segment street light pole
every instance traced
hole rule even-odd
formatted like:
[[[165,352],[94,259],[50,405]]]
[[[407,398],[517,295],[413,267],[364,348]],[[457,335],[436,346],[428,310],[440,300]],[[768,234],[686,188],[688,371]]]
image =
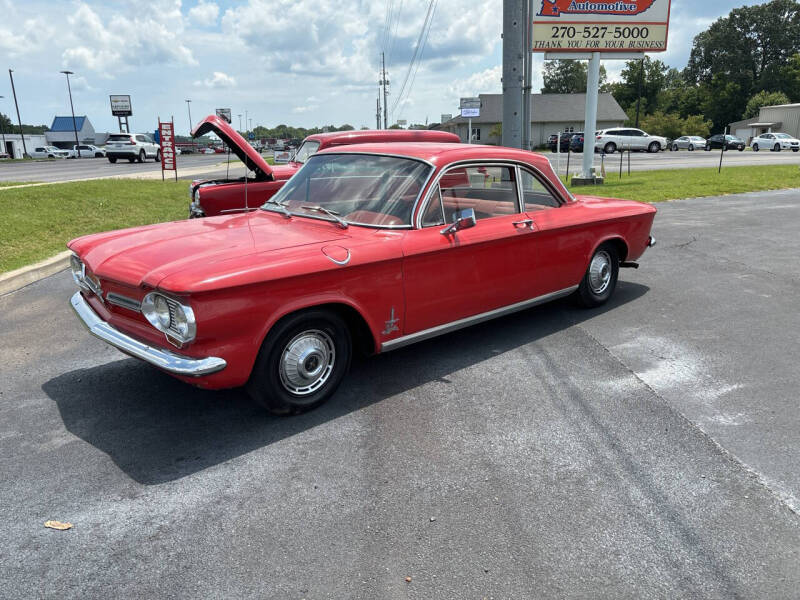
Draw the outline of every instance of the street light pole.
[[[239,122],[239,130],[241,133],[242,129],[242,114],[238,114]]]
[[[71,88],[69,80],[69,75],[74,74],[73,72],[66,70],[61,71],[61,73],[65,74],[67,80],[69,96],[70,100],[71,111],[76,144],[77,158],[81,158],[80,149],[80,144],[77,131],[77,126],[74,111],[74,107],[72,98],[71,93]]]
[[[23,158],[28,156],[24,135],[22,127],[18,104],[15,89],[13,77],[13,70],[9,68],[9,74],[11,82],[12,89],[18,121],[23,149]]]
[[[192,146],[194,149],[195,143],[194,145],[194,140],[192,137],[192,120],[190,107],[191,99],[187,99],[184,101],[188,104],[187,105],[189,120],[189,135],[192,140]]]

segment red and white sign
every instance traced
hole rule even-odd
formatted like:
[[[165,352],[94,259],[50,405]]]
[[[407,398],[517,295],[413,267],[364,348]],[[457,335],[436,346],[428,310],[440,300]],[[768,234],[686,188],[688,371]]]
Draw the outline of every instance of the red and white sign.
[[[670,8],[670,0],[536,0],[532,31],[532,52],[661,52],[667,49]]]
[[[159,132],[161,151],[161,159],[162,171],[169,170],[177,171],[174,132],[173,122],[159,122]]]

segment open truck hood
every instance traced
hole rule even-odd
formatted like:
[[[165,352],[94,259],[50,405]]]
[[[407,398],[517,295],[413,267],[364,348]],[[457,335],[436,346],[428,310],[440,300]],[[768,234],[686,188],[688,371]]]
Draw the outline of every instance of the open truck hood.
[[[215,115],[209,115],[195,127],[191,134],[194,139],[208,133],[213,133],[220,138],[245,165],[256,173],[257,179],[270,181],[275,179],[272,169],[258,152],[236,131],[223,119]]]

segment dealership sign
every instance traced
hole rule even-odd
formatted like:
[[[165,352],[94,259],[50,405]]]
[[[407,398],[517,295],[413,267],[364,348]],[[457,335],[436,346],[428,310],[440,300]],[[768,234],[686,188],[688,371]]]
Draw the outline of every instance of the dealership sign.
[[[533,19],[532,52],[658,52],[667,50],[667,43],[670,9],[670,0],[536,0]]]
[[[132,116],[132,111],[130,95],[110,95],[110,99],[112,114],[112,116],[125,117]]]
[[[225,120],[230,124],[232,121],[232,112],[230,108],[219,108],[215,110],[217,116]]]

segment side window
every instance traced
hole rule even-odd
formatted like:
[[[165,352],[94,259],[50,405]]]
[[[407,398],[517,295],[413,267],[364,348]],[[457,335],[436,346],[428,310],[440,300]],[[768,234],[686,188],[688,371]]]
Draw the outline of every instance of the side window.
[[[559,201],[539,179],[531,173],[525,170],[521,170],[521,183],[526,211],[530,211],[541,210],[547,208],[555,208],[561,205]]]
[[[430,197],[430,200],[422,219],[422,227],[439,226],[444,225],[445,221],[440,196],[439,187],[437,186],[433,191]]]
[[[452,222],[454,213],[464,209],[473,208],[477,219],[482,219],[517,214],[519,211],[517,205],[517,193],[514,168],[503,166],[486,165],[455,168],[447,172],[440,180],[440,187],[445,218],[447,222]]]

